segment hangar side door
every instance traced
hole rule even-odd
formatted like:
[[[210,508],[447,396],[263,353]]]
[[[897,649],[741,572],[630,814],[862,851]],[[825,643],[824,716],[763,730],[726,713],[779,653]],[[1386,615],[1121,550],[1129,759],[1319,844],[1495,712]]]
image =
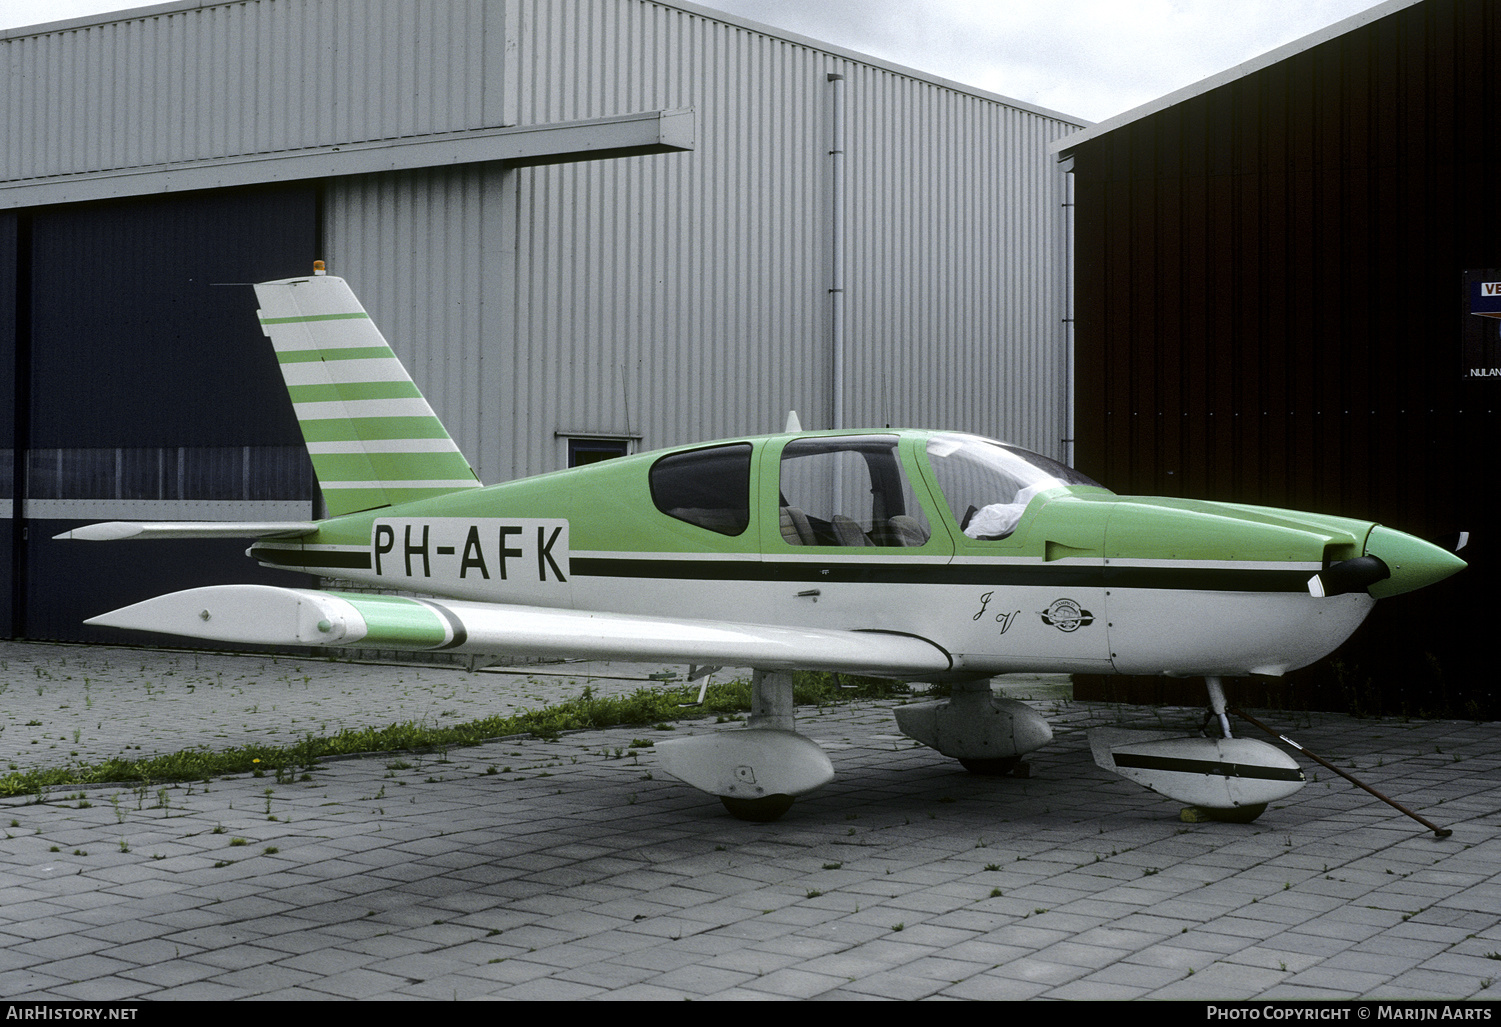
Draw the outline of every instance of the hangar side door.
[[[317,254],[317,203],[312,185],[216,190],[40,209],[28,215],[29,230],[20,247],[19,291],[29,298],[19,320],[25,378],[16,387],[26,406],[18,418],[16,480],[24,488],[25,544],[17,548],[15,631],[25,637],[100,642],[141,641],[140,636],[82,625],[86,617],[170,591],[229,580],[295,585],[312,583],[306,576],[262,569],[245,558],[241,539],[107,545],[54,540],[52,536],[85,523],[108,520],[306,520],[313,512],[317,486],[273,350],[259,328],[251,283],[306,273]]]
[[[16,582],[13,570],[13,559],[23,542],[16,476],[16,402],[21,397],[17,347],[18,316],[19,216],[14,212],[0,213],[0,381],[12,383],[10,388],[0,389],[0,522],[5,525],[0,542],[0,637],[14,636],[12,597]]]

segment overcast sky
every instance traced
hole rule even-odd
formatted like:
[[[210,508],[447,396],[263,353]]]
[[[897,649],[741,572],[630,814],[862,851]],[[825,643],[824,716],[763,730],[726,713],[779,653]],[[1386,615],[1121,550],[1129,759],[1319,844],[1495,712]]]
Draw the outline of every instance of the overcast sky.
[[[707,6],[1086,120],[1099,121],[1153,100],[1377,5],[1381,0],[699,0]],[[126,0],[0,0],[0,30],[148,5]]]

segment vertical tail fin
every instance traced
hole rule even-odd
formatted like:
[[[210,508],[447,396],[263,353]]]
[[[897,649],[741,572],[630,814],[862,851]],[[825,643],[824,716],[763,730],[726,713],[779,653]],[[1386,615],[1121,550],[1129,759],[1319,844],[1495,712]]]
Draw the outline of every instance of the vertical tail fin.
[[[396,504],[480,486],[473,470],[345,281],[318,271],[313,277],[255,284],[262,330],[271,339],[330,514],[334,516]]]

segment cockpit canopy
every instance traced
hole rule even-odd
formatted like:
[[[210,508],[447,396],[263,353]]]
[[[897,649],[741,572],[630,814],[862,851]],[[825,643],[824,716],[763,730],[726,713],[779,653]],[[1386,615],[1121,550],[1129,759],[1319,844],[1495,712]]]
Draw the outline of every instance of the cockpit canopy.
[[[1006,537],[1015,530],[1028,503],[1039,493],[1062,486],[1099,486],[1092,479],[1056,461],[1022,449],[980,437],[960,434],[941,434],[930,439],[926,451],[939,490],[951,514],[966,536],[992,541]]]
[[[900,435],[877,433],[865,435],[814,436],[789,440],[781,449],[777,476],[782,540],[792,546],[925,547],[934,532],[900,457]],[[927,455],[942,500],[965,534],[975,539],[998,540],[1014,532],[1030,499],[1057,486],[1099,486],[1086,476],[1046,457],[981,437],[946,432],[928,438]],[[750,442],[720,443],[666,454],[653,462],[649,475],[651,496],[658,510],[671,517],[726,536],[739,536],[749,527],[753,446]]]

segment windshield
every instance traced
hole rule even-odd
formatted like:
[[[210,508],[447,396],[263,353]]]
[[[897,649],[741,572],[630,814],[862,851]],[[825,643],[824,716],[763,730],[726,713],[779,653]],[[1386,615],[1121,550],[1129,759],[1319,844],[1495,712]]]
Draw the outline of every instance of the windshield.
[[[948,434],[931,438],[926,452],[942,497],[966,536],[987,540],[1003,539],[1014,531],[1028,503],[1036,494],[1061,486],[1099,486],[1092,479],[1056,461],[1022,449],[975,436]]]

